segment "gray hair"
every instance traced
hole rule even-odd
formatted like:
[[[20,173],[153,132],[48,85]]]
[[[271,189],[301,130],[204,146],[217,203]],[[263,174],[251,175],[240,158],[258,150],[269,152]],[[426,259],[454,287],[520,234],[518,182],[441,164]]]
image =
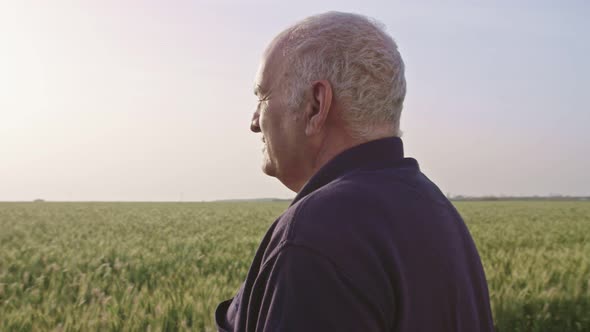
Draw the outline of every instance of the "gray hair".
[[[306,18],[284,31],[275,38],[275,42],[283,44],[283,55],[287,57],[288,65],[287,74],[282,85],[290,90],[287,102],[291,109],[298,108],[303,99],[305,91],[314,80],[326,79],[331,83],[336,100],[344,106],[343,117],[353,135],[359,138],[370,138],[373,129],[389,125],[394,136],[400,136],[399,123],[406,91],[406,83],[404,75],[404,64],[395,42],[384,30],[383,24],[361,15],[337,12],[329,12]]]

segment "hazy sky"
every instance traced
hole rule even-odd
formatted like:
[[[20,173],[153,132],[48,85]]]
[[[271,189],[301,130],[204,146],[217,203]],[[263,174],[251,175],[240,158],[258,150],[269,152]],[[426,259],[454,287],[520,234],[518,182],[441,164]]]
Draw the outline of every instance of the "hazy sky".
[[[279,181],[261,174],[261,138],[248,130],[256,100],[251,91],[261,52],[274,35],[297,20],[327,10],[352,11],[379,19],[398,43],[406,65],[408,92],[402,118],[406,154],[417,159],[423,171],[445,192],[470,195],[524,195],[557,193],[590,196],[590,6],[588,1],[454,1],[257,1],[40,1],[0,0],[0,200],[199,200],[263,197],[294,197]]]

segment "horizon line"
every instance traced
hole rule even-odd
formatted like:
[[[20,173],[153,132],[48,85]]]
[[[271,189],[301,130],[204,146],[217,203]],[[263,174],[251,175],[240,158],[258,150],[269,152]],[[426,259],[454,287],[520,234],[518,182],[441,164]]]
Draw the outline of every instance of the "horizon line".
[[[233,198],[225,199],[203,200],[48,200],[44,199],[22,200],[0,200],[0,203],[188,203],[243,202],[290,202],[295,198],[261,197],[259,198]],[[452,201],[456,201],[481,200],[485,201],[494,200],[500,201],[505,200],[590,200],[590,195],[497,195],[481,195],[476,196],[458,195],[453,195],[447,198]]]

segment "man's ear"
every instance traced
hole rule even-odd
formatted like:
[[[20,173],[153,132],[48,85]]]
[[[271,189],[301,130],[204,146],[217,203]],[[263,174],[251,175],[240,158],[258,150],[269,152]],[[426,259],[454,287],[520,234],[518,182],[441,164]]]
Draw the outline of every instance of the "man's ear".
[[[312,81],[311,96],[311,103],[306,113],[306,127],[305,132],[307,136],[311,136],[320,132],[324,125],[332,106],[333,92],[330,82],[326,80]]]

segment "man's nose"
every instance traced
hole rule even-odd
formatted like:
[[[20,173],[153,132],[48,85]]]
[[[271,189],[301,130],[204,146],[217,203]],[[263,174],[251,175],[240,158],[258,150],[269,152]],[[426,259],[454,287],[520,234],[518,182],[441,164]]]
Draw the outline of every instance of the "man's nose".
[[[259,112],[257,111],[255,112],[254,113],[251,121],[251,125],[250,128],[252,132],[257,133],[261,132],[261,130],[259,124]]]

